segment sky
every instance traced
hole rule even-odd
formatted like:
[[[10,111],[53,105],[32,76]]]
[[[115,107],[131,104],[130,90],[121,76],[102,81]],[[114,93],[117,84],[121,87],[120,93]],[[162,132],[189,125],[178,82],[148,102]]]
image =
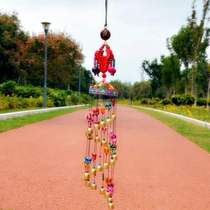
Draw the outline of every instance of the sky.
[[[117,73],[113,78],[109,77],[109,79],[118,79],[125,82],[133,82],[142,80],[144,77],[141,72],[141,64],[144,59],[149,59],[160,58],[160,56],[169,54],[166,45],[166,39],[178,32],[182,25],[186,24],[187,18],[191,14],[192,0],[109,0],[108,23],[108,27],[112,34],[112,38],[108,41],[116,57]],[[43,33],[41,22],[46,21],[51,22],[50,30],[53,32],[64,32],[70,34],[80,45],[85,56],[84,66],[88,69],[92,69],[94,53],[103,43],[99,35],[104,25],[104,0],[27,0],[0,0],[0,12],[17,12],[23,29],[31,34]],[[197,0],[197,8],[201,11],[202,0]],[[208,48],[208,53],[210,56],[210,51]]]

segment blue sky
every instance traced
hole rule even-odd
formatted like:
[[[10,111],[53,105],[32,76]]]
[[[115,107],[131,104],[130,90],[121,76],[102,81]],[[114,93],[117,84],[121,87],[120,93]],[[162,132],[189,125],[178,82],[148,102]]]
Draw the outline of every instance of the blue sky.
[[[132,82],[141,80],[140,68],[141,64],[144,59],[152,59],[168,53],[166,46],[166,39],[178,31],[182,25],[186,23],[187,18],[191,13],[192,0],[178,0],[174,1],[170,0],[109,0],[109,21],[108,19],[109,28],[112,33],[112,37],[109,42],[115,54],[117,63],[117,73],[114,79],[119,79],[123,81]],[[85,58],[84,66],[90,70],[92,66],[94,52],[101,46],[102,42],[99,36],[100,31],[103,27],[104,21],[104,0],[38,0],[34,1],[30,0],[0,0],[0,7],[1,11],[8,12],[14,11],[18,13],[23,29],[31,33],[42,33],[43,31],[40,21],[51,21],[51,30],[55,32],[65,32],[69,34],[81,44]],[[201,9],[202,0],[197,0],[197,7]]]

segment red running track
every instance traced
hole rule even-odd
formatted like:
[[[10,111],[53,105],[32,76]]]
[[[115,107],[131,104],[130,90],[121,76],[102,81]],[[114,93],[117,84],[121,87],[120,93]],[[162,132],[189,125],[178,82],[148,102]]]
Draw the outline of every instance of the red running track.
[[[81,181],[82,173],[82,160],[85,148],[85,140],[84,131],[86,127],[86,123],[84,119],[85,111],[80,111],[49,120],[37,123],[7,132],[0,134],[0,209],[7,210],[107,210],[107,204],[104,198],[97,193],[85,187]],[[116,168],[116,188],[115,200],[116,210],[210,210],[210,155],[163,124],[147,115],[130,108],[120,107],[118,113],[119,156]]]

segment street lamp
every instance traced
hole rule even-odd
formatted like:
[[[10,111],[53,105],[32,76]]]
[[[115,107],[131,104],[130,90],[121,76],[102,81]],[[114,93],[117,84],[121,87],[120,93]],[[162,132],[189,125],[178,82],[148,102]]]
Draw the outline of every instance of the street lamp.
[[[78,87],[79,101],[79,105],[80,103],[81,89],[81,70],[79,67],[79,74],[78,83]]]
[[[43,102],[43,107],[46,108],[47,106],[47,58],[48,60],[47,53],[48,53],[47,50],[48,45],[47,38],[49,30],[50,23],[48,22],[42,22],[43,28],[44,28],[45,36],[45,45],[44,60],[44,87]]]

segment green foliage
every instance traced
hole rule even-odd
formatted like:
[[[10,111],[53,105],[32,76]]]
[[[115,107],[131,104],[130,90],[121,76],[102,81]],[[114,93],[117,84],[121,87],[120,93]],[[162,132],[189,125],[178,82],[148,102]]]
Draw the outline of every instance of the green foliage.
[[[12,81],[8,81],[3,83],[0,85],[0,92],[5,95],[7,96],[8,94],[10,96],[15,92],[16,82]]]
[[[140,100],[140,104],[147,105],[154,105],[160,102],[161,101],[157,98],[144,98]]]
[[[183,102],[184,100],[184,105],[193,105],[195,101],[195,98],[193,96],[189,95],[185,95],[184,98]]]
[[[131,88],[131,96],[133,100],[140,100],[142,98],[150,98],[152,95],[151,82],[149,81],[141,81],[143,82],[138,82],[134,83],[134,84]]]
[[[150,62],[147,60],[146,60],[142,63],[142,67],[143,69],[150,78],[151,80],[151,90],[152,96],[160,96],[160,93],[159,95],[158,91],[161,87],[161,66],[158,62],[156,58],[155,60],[154,60]]]
[[[79,102],[79,96],[75,94],[72,94],[70,98],[70,104],[78,104]]]
[[[188,19],[188,21],[177,33],[167,40],[168,48],[170,52],[170,56],[161,56],[160,63],[156,58],[151,61],[145,60],[142,64],[143,69],[149,77],[151,82],[152,96],[150,97],[155,97],[168,98],[175,94],[189,94],[193,95],[196,100],[199,97],[207,97],[208,77],[208,72],[207,49],[208,45],[209,47],[210,30],[208,23],[208,17],[210,6],[210,0],[204,0],[203,3],[203,7],[202,11],[197,12],[195,8],[195,1],[193,1],[193,6],[191,15]],[[176,98],[178,99],[174,99],[176,103],[180,104],[180,98]],[[201,13],[200,21],[197,17],[197,13]],[[184,65],[184,69],[180,68]]]
[[[65,109],[53,111],[42,113],[35,114],[21,117],[13,118],[5,120],[0,121],[0,132],[3,132],[12,129],[24,126],[25,125],[40,121],[42,121],[48,119],[68,113],[82,109],[80,108],[68,108],[70,109]]]
[[[37,98],[29,97],[31,98],[24,98],[13,96],[12,97],[8,96],[0,96],[0,110],[5,110],[10,109],[8,110],[14,109],[18,109],[33,108],[42,107],[43,103],[43,98],[41,96]],[[50,100],[48,100],[48,107],[52,107],[54,105],[52,101]]]
[[[195,101],[195,98],[193,96],[187,95],[173,95],[171,98],[172,103],[179,106],[180,105],[193,105]]]
[[[207,105],[207,101],[206,98],[198,98],[197,101],[197,105],[200,106],[206,106]]]
[[[30,84],[36,86],[43,86],[43,77],[44,45],[44,34],[40,35],[34,35],[30,36],[21,29],[19,20],[16,14],[5,14],[0,12],[0,82],[11,80],[15,81],[20,85]],[[79,74],[81,78],[81,92],[88,92],[89,84],[93,82],[93,77],[90,71],[86,70],[82,65],[84,56],[79,45],[72,37],[67,34],[61,33],[50,33],[48,36],[48,87],[55,88],[66,89],[68,88],[74,91],[78,90]],[[40,93],[32,93],[33,89],[28,88],[27,90],[20,87],[16,94],[22,97],[28,97],[30,96],[37,97]],[[61,104],[64,102],[58,101],[56,103]]]
[[[177,88],[177,85],[180,78],[180,64],[179,60],[176,55],[173,55],[165,57],[163,56],[161,59],[161,78],[163,86],[166,88],[166,92],[167,92],[166,96],[168,97],[170,96],[172,92],[176,92]]]
[[[161,104],[166,105],[168,105],[172,103],[170,99],[166,98],[162,100],[161,103]]]
[[[7,80],[14,80],[18,78],[18,74],[20,73],[20,67],[19,63],[20,53],[22,47],[26,42],[27,38],[27,34],[22,31],[20,27],[20,24],[18,18],[16,14],[9,14],[1,13],[0,11],[0,82]]]
[[[42,95],[42,88],[38,87],[28,86],[16,86],[15,91],[14,89],[14,93],[16,96],[25,98],[32,97],[36,98]]]
[[[109,82],[117,89],[119,94],[119,98],[130,98],[131,96],[131,85],[128,83],[124,83],[118,80],[114,80],[114,81]]]

